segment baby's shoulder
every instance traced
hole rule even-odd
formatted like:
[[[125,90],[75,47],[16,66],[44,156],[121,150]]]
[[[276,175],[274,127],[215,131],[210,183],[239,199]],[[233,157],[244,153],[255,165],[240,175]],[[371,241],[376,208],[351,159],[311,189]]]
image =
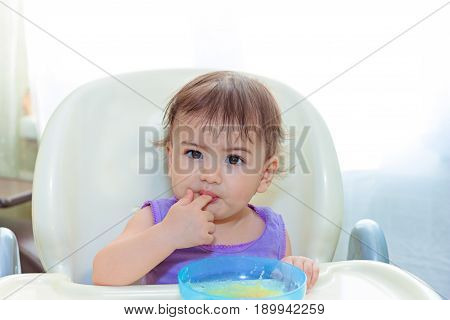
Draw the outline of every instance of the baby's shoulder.
[[[150,217],[152,218],[153,224],[156,224],[162,221],[168,212],[171,206],[176,203],[176,199],[174,196],[170,198],[161,198],[152,200],[148,200],[144,202],[145,203],[141,206],[141,210],[145,208],[149,208],[150,212],[148,211]]]
[[[268,206],[260,206],[252,205],[254,209],[264,215],[272,217],[281,217],[283,216],[272,208]]]
[[[134,215],[135,219],[140,221],[146,224],[153,224],[153,216],[152,207],[150,206],[145,206],[138,210]]]
[[[266,222],[266,223],[278,225],[279,227],[284,228],[284,223],[283,216],[272,208],[268,206],[253,206],[255,210],[259,215],[263,217]]]
[[[127,224],[123,232],[122,236],[126,236],[138,233],[145,230],[153,225],[153,217],[152,212],[150,206],[146,206],[136,211]]]

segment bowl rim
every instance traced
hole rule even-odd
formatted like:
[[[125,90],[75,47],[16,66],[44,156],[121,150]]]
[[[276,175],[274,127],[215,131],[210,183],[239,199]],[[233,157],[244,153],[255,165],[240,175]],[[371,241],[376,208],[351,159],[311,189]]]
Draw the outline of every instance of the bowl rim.
[[[299,268],[289,263],[273,258],[254,256],[242,255],[244,256],[223,256],[209,257],[196,260],[189,263],[184,266],[178,273],[177,278],[178,282],[178,286],[181,293],[181,289],[192,292],[197,294],[206,295],[203,292],[196,290],[186,283],[182,281],[182,276],[186,274],[188,268],[198,264],[204,263],[207,260],[233,260],[237,259],[250,260],[258,260],[263,263],[263,262],[280,263],[285,265],[289,268],[302,275],[303,279],[303,283],[297,288],[293,290],[284,293],[280,295],[267,296],[263,298],[235,298],[225,297],[220,295],[208,294],[207,295],[213,298],[218,298],[222,300],[254,300],[277,299],[281,299],[294,293],[298,291],[304,291],[307,284],[307,276],[305,272]]]

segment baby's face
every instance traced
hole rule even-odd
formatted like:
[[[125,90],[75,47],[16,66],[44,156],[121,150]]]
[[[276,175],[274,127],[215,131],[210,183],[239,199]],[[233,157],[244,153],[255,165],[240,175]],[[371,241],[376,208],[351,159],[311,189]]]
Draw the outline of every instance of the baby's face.
[[[251,141],[242,141],[239,137],[239,133],[234,131],[227,140],[227,133],[224,129],[217,137],[211,130],[203,129],[198,125],[179,121],[173,128],[172,142],[168,149],[168,162],[173,192],[178,199],[184,196],[189,187],[194,193],[194,199],[206,192],[214,196],[213,200],[204,209],[214,214],[216,220],[222,220],[240,211],[245,207],[256,192],[264,192],[270,184],[271,174],[267,174],[267,169],[276,169],[278,165],[278,160],[275,156],[265,162],[265,150],[264,145],[254,132],[250,132]]]

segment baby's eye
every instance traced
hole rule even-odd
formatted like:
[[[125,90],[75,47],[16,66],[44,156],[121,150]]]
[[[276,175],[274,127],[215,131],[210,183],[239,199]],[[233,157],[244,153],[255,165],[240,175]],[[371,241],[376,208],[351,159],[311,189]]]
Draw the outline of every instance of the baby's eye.
[[[229,159],[229,163],[234,165],[238,163],[238,161],[242,161],[240,162],[245,163],[244,159],[239,156],[235,155],[230,155],[226,158]]]
[[[184,153],[186,154],[190,154],[193,156],[187,156],[195,159],[200,159],[202,156],[201,152],[196,150],[189,150]]]

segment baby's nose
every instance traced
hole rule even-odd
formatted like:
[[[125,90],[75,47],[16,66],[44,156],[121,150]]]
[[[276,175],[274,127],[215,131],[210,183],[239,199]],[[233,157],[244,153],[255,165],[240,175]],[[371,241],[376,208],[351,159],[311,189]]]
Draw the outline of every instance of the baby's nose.
[[[221,173],[220,168],[218,165],[216,168],[205,169],[201,170],[200,176],[200,180],[205,181],[211,184],[220,184],[222,181]]]

